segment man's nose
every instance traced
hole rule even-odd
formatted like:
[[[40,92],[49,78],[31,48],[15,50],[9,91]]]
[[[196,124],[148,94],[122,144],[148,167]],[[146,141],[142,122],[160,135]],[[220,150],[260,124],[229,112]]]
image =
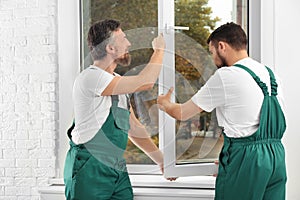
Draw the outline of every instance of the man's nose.
[[[131,45],[131,42],[130,44],[129,40],[127,40],[128,42],[128,47],[132,46]]]

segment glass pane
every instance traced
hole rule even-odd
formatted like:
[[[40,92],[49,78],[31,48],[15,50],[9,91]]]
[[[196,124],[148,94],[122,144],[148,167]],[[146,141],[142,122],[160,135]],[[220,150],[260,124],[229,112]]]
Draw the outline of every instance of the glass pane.
[[[175,79],[176,101],[180,103],[184,103],[192,97],[205,83],[214,72],[216,68],[208,53],[208,47],[206,40],[211,32],[220,25],[232,21],[242,25],[247,33],[247,0],[175,0],[175,25],[180,26],[189,27],[189,30],[176,30],[175,35]],[[191,119],[186,121],[176,121],[176,164],[212,162],[217,159],[223,143],[222,132],[222,128],[218,126],[215,111],[210,113],[202,112]]]
[[[157,34],[158,15],[157,10],[157,0],[132,0],[128,1],[110,0],[81,0],[82,16],[81,49],[82,60],[81,58],[82,70],[91,64],[91,60],[89,54],[89,50],[86,43],[87,33],[90,25],[97,21],[109,18],[119,20],[121,23],[121,28],[126,34],[128,39],[131,43],[130,53],[132,58],[131,66],[125,67],[117,67],[116,72],[121,75],[131,75],[136,74],[143,69],[148,62],[153,51],[152,52],[151,42]],[[131,104],[137,117],[146,127],[154,142],[158,145],[158,109],[154,105],[156,101],[158,90],[156,86],[154,89],[150,91],[135,93],[131,95]],[[144,153],[137,148],[129,141],[127,146],[127,150],[124,154],[128,164],[147,164],[152,162]]]

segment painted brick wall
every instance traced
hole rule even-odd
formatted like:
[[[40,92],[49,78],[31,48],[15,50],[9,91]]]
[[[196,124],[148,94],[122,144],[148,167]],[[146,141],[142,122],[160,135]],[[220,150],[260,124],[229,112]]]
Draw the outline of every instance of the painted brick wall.
[[[32,200],[39,199],[38,187],[44,186],[48,183],[48,179],[56,176],[55,165],[56,165],[55,148],[55,142],[58,118],[57,89],[58,85],[57,38],[57,0],[0,0],[0,115],[0,200]]]

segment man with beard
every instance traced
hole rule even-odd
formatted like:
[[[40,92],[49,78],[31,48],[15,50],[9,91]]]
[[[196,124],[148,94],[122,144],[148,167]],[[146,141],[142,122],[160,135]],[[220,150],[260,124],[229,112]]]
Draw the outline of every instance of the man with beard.
[[[65,188],[65,195],[68,200],[75,199],[85,200],[98,199],[133,199],[132,189],[126,168],[126,164],[123,154],[126,148],[128,135],[132,142],[145,152],[154,162],[158,164],[163,172],[163,157],[161,152],[149,137],[145,128],[136,118],[129,102],[128,93],[150,89],[154,86],[162,66],[165,44],[163,37],[160,35],[153,40],[152,44],[154,52],[147,65],[137,76],[120,76],[114,72],[118,64],[125,66],[130,64],[130,56],[128,50],[131,44],[127,39],[125,34],[120,27],[120,23],[115,20],[103,20],[92,25],[89,30],[88,35],[88,43],[93,61],[93,65],[82,71],[75,81],[73,89],[73,97],[75,118],[72,126],[68,131],[68,135],[70,139],[70,149],[66,157],[64,174]]]
[[[215,199],[220,200],[285,200],[286,171],[285,164],[285,152],[282,144],[281,139],[286,129],[286,124],[283,109],[283,102],[282,89],[277,75],[275,76],[271,69],[248,57],[247,50],[247,41],[246,34],[239,25],[232,23],[228,23],[221,26],[211,33],[207,41],[212,58],[218,69],[215,73],[197,93],[186,103],[180,104],[170,102],[170,97],[173,91],[172,87],[167,94],[158,97],[159,108],[178,120],[185,120],[204,110],[210,113],[215,107],[219,126],[223,127],[224,144],[219,157],[219,165],[216,183],[216,194]]]

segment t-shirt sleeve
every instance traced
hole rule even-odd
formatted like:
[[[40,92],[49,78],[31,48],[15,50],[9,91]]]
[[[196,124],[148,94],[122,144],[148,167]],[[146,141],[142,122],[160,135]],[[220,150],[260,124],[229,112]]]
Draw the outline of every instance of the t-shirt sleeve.
[[[109,84],[111,82],[114,77],[113,75],[103,70],[95,69],[86,69],[88,70],[84,77],[84,82],[83,80],[84,87],[86,91],[87,92],[94,95],[101,95],[101,94]]]
[[[225,104],[225,94],[222,80],[220,76],[219,70],[217,70],[214,75],[213,74],[201,89],[193,96],[191,100],[199,107],[203,110],[209,112],[210,112],[215,108],[217,107]]]

